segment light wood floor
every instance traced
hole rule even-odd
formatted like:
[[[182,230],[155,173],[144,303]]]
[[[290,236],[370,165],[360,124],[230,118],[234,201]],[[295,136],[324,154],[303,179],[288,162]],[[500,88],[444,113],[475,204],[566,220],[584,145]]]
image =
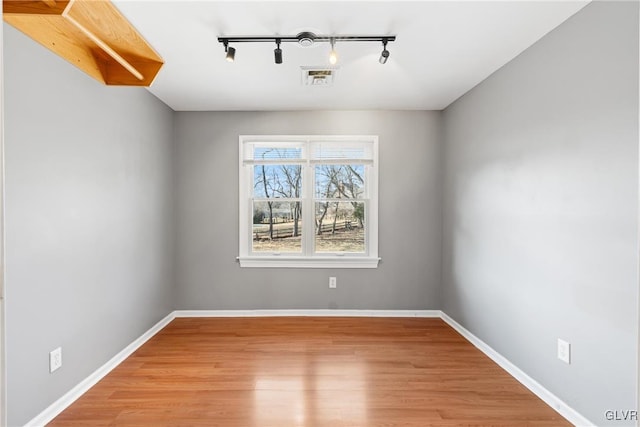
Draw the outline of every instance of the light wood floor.
[[[352,427],[502,426],[571,426],[568,422],[469,343],[440,319],[405,318],[177,318],[54,420],[49,426],[191,426],[258,427],[321,426]]]

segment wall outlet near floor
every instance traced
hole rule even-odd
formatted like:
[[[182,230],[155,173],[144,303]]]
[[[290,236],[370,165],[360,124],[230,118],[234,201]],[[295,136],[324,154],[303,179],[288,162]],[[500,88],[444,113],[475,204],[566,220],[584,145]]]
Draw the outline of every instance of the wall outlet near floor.
[[[571,362],[571,344],[561,339],[558,339],[557,346],[557,355],[558,359],[568,364],[572,363]]]
[[[49,357],[49,365],[50,373],[52,373],[58,369],[62,366],[62,352],[61,347],[59,347],[50,352]]]
[[[329,288],[333,289],[337,288],[337,281],[336,277],[330,277],[329,280]]]

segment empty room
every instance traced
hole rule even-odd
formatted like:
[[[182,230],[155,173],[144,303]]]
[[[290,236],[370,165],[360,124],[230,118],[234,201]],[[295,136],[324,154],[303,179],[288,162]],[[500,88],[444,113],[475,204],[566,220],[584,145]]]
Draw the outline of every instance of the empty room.
[[[0,316],[0,426],[420,427],[439,426],[638,426],[639,394],[639,36],[639,1],[350,1],[4,0],[1,69],[2,198]]]

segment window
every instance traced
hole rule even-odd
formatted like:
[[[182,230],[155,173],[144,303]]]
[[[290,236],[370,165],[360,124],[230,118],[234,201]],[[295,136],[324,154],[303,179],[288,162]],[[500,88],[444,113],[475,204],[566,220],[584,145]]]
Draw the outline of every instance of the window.
[[[378,151],[376,136],[241,136],[239,177],[240,199],[240,263],[242,267],[376,268],[379,261],[377,243],[378,223],[377,219]]]

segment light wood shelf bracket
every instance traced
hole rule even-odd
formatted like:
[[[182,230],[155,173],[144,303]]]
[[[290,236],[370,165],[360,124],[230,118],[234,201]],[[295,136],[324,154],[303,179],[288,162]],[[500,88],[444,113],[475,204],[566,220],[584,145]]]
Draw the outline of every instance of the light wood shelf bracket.
[[[3,17],[5,21],[104,84],[130,86],[150,86],[163,65],[163,60],[158,54],[109,0],[3,0]]]

